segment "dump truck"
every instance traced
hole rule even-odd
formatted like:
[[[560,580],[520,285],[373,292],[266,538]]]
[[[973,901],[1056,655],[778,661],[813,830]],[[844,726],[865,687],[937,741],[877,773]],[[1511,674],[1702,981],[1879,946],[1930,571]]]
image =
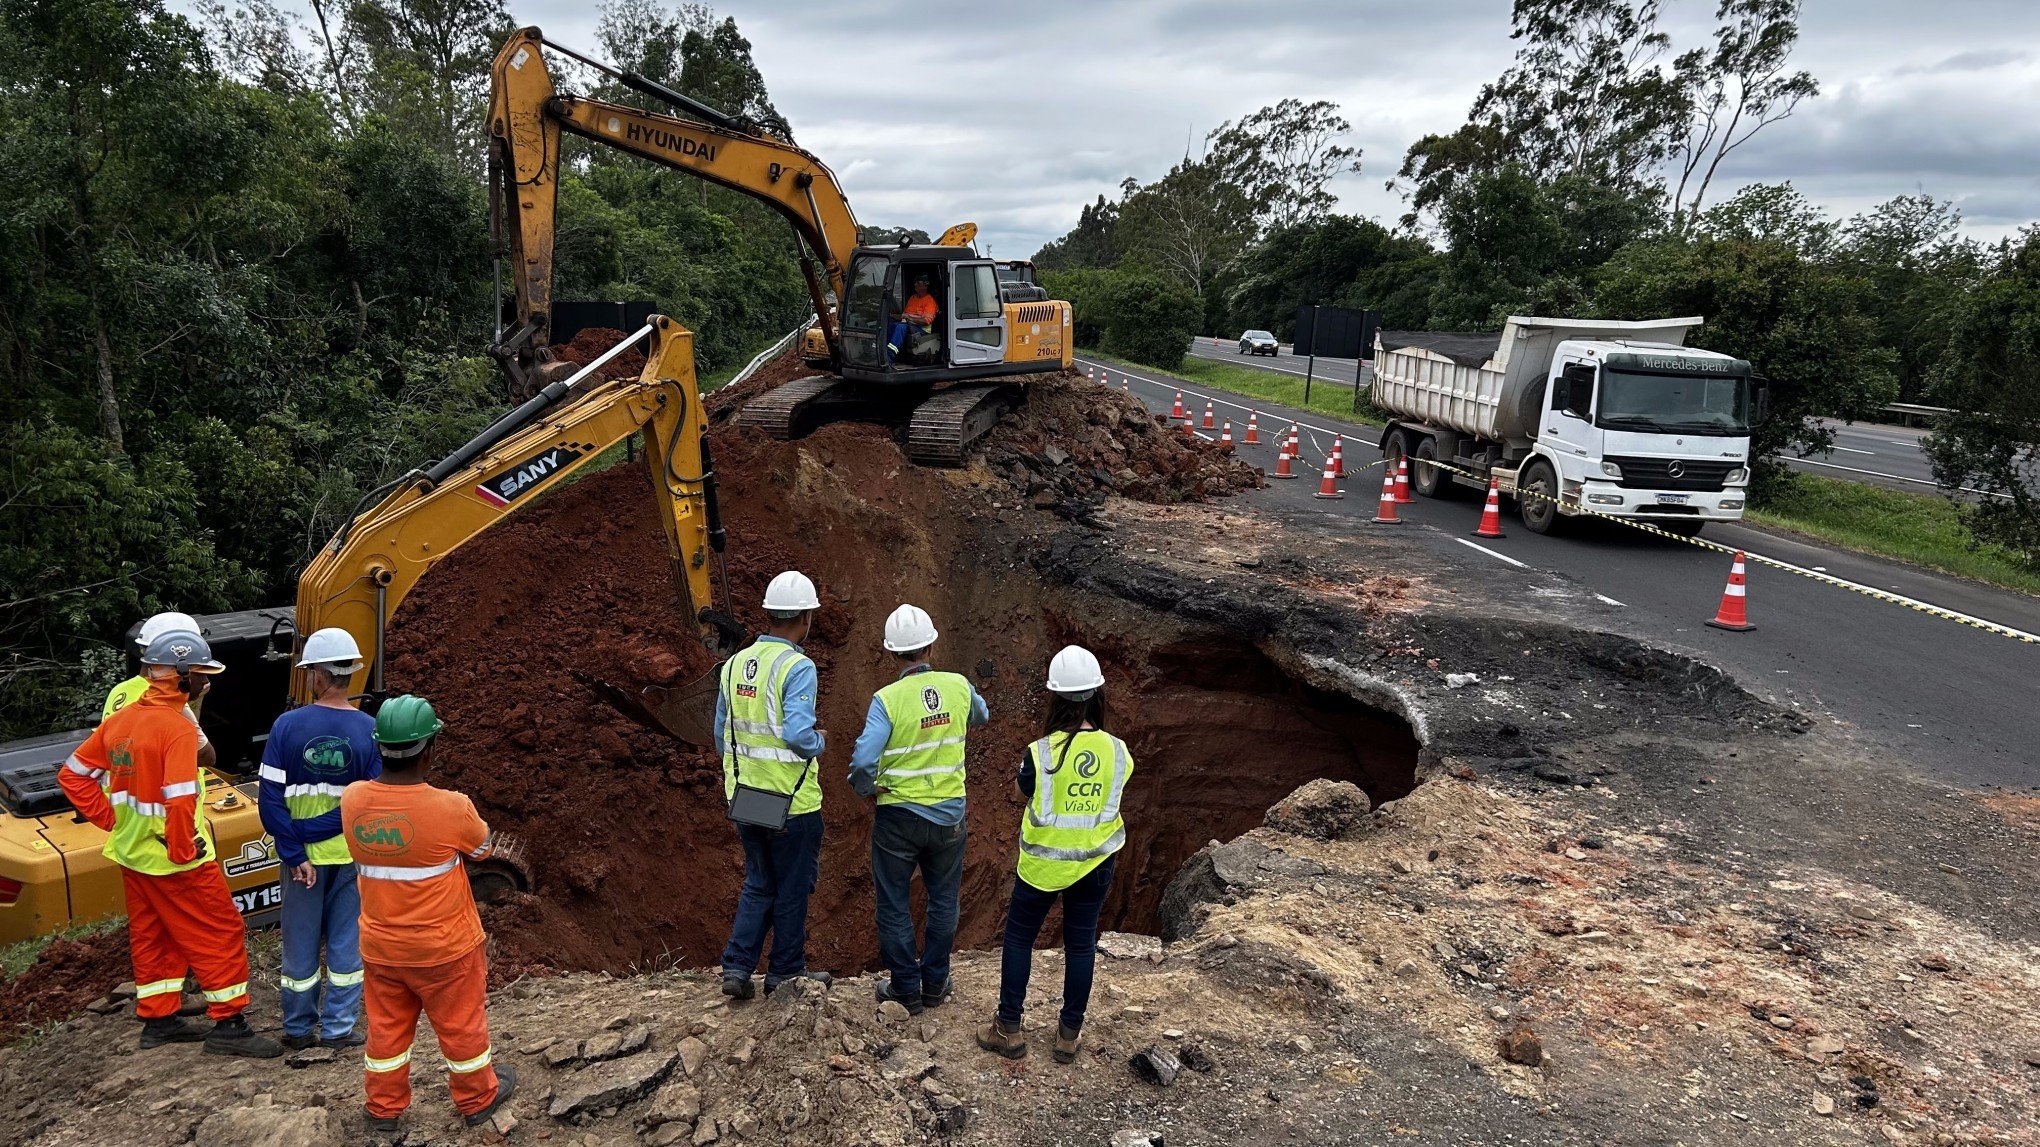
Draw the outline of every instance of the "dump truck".
[[[1708,521],[1737,521],[1746,507],[1751,427],[1764,415],[1766,384],[1743,359],[1682,345],[1701,318],[1619,321],[1511,316],[1500,333],[1379,332],[1375,347],[1373,401],[1391,414],[1379,442],[1385,457],[1410,459],[1411,485],[1421,496],[1445,496],[1456,484],[1483,489],[1493,480],[1503,494],[1515,496],[1525,528],[1544,535],[1583,512],[1639,520],[1680,535],[1696,536]]]

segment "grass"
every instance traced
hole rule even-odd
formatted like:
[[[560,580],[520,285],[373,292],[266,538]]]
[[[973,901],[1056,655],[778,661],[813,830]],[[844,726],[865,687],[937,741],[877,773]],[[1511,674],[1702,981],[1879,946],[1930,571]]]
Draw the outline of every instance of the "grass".
[[[112,931],[124,925],[127,920],[123,915],[68,925],[54,932],[0,947],[0,980],[12,979],[26,971],[52,942],[61,939],[79,939]]]
[[[1086,350],[1085,354],[1138,373],[1162,373],[1207,387],[1299,409],[1307,409],[1333,417],[1372,426],[1384,425],[1385,416],[1364,399],[1358,412],[1353,411],[1353,391],[1351,387],[1320,381],[1312,383],[1308,407],[1304,401],[1304,380],[1300,377],[1189,356],[1175,370],[1164,372],[1139,364],[1128,363]]]
[[[2014,552],[1996,545],[1976,543],[1960,519],[1957,506],[1942,496],[1899,491],[1810,474],[1796,474],[1782,492],[1773,494],[1746,514],[1750,523],[1802,533],[1849,549],[1899,560],[2016,591],[2040,596],[2040,575]]]

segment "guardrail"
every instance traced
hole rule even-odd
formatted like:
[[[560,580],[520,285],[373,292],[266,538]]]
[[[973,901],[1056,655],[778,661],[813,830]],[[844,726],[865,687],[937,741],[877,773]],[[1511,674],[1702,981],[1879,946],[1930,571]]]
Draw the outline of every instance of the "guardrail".
[[[1901,425],[1910,427],[1915,425],[1915,420],[1921,425],[1930,425],[1940,418],[1955,412],[1952,408],[1948,408],[1910,403],[1888,403],[1879,408],[1881,412],[1895,416]]]
[[[727,381],[722,388],[736,385],[744,381],[754,374],[767,362],[783,353],[817,323],[817,317],[811,314],[808,319],[754,358]]]

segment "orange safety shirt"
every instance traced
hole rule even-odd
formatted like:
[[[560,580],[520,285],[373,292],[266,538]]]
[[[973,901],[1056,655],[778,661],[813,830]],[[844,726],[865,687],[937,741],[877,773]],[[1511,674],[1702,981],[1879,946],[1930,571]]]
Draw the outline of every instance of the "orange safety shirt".
[[[490,830],[466,795],[424,784],[394,785],[371,779],[350,784],[341,798],[342,832],[356,866],[360,896],[360,951],[367,962],[389,966],[416,967],[444,964],[463,957],[486,939],[463,867],[463,858],[482,860],[492,849]]]
[[[110,833],[102,854],[125,868],[152,875],[169,875],[194,868],[216,857],[208,825],[197,814],[205,795],[197,761],[199,733],[185,706],[187,699],[173,676],[151,681],[144,694],[110,714],[68,759],[59,783],[73,806],[93,824]]]
[[[932,294],[910,297],[904,309],[905,316],[922,324],[932,326],[938,311],[937,302]]]

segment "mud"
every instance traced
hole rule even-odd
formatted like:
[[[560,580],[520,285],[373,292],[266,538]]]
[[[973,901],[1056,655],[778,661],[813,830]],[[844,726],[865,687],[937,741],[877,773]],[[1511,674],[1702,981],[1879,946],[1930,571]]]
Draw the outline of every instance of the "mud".
[[[1257,825],[1271,802],[1316,775],[1354,781],[1382,801],[1412,787],[1418,744],[1400,719],[1298,681],[1245,639],[1055,586],[1034,567],[1044,542],[1031,531],[1061,526],[1056,517],[1015,507],[1011,482],[983,467],[946,472],[908,466],[888,428],[837,424],[799,442],[779,442],[721,423],[712,432],[730,537],[728,571],[738,617],[756,629],[764,583],[779,570],[798,567],[817,579],[824,603],[808,648],[821,670],[821,722],[831,739],[821,764],[827,834],[810,919],[809,964],[842,971],[874,965],[868,849],[871,808],[847,787],[847,759],[872,693],[900,668],[880,646],[882,618],[903,600],[924,606],[942,632],[936,663],[969,674],[990,703],[994,721],[971,736],[970,833],[959,944],[995,944],[1012,875],[1021,802],[1013,777],[1042,718],[1039,684],[1053,650],[1081,638],[1106,660],[1115,723],[1138,762],[1126,805],[1130,836],[1106,918],[1111,928],[1152,933],[1161,892],[1180,864],[1205,844]],[[549,497],[450,556],[404,603],[391,632],[390,685],[429,694],[447,720],[441,782],[470,792],[494,826],[523,836],[538,875],[537,893],[491,912],[499,978],[540,970],[707,966],[717,961],[743,872],[721,796],[718,759],[643,728],[605,704],[582,680],[671,685],[710,670],[713,660],[678,607],[647,480],[636,466],[598,473]],[[1160,497],[1203,498],[1213,473],[1236,473],[1237,462],[1167,437],[1125,434]],[[1009,458],[1043,430],[1024,416],[999,431]],[[1039,408],[1068,417],[1078,397],[1067,392]]]
[[[20,975],[0,982],[0,1046],[9,1042],[17,1036],[62,1019],[108,994],[116,986],[131,979],[126,927],[74,939],[54,939]]]
[[[584,328],[568,343],[552,348],[556,360],[578,366],[583,366],[597,358],[623,340],[627,333],[611,328]],[[637,376],[642,372],[645,360],[642,350],[632,348],[621,353],[596,372],[593,378],[604,381]]]

